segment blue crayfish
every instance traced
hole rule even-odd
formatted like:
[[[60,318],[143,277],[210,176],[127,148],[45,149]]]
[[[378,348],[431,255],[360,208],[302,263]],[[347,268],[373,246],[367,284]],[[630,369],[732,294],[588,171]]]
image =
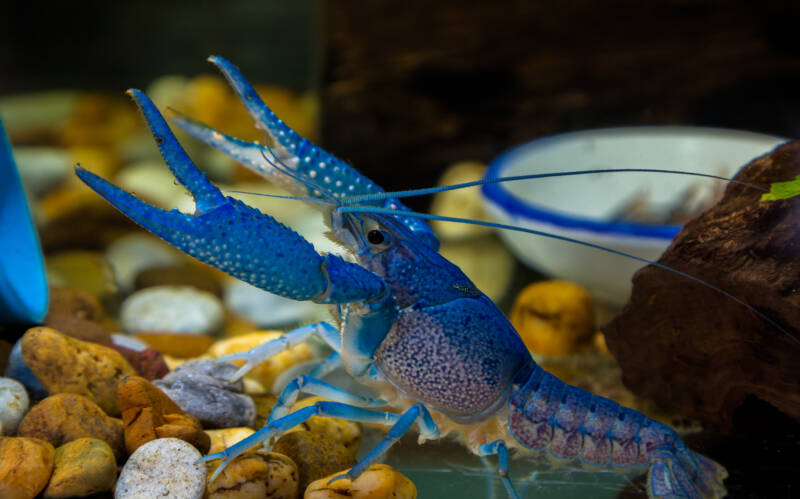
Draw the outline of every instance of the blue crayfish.
[[[499,472],[510,497],[519,497],[509,477],[509,450],[540,453],[559,463],[570,462],[593,469],[647,469],[647,493],[654,498],[723,497],[726,492],[722,483],[727,474],[721,465],[688,449],[672,429],[633,410],[563,382],[535,363],[517,333],[501,312],[458,268],[438,253],[439,242],[428,224],[352,167],[304,139],[277,118],[233,65],[220,57],[211,57],[232,85],[256,123],[268,134],[271,144],[245,142],[213,130],[175,113],[172,118],[180,127],[297,195],[321,206],[334,237],[351,252],[352,259],[318,254],[310,243],[275,219],[223,194],[194,166],[151,101],[137,89],[128,92],[142,109],[164,159],[177,179],[191,192],[197,205],[194,216],[153,207],[80,167],[77,176],[139,224],[195,258],[258,287],[289,298],[331,304],[337,324],[320,323],[301,327],[245,353],[224,358],[246,360],[239,376],[266,358],[317,335],[335,351],[308,375],[301,376],[286,386],[266,424],[260,431],[220,453],[202,459],[224,459],[216,473],[240,453],[316,415],[393,425],[384,439],[343,476],[356,478],[417,422],[421,441],[436,439],[459,429],[468,448],[480,455],[497,455]],[[355,395],[319,380],[339,364],[359,382],[377,389],[381,400]],[[328,399],[292,413],[288,410],[301,393],[323,396]],[[400,413],[377,410],[384,404]]]

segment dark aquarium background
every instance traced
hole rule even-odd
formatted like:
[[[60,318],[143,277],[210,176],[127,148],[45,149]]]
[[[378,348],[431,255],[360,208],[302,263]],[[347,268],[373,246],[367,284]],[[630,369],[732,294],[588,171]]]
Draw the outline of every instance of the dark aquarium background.
[[[161,2],[146,0],[138,2],[77,2],[43,5],[31,2],[6,2],[0,24],[0,94],[58,88],[92,89],[118,93],[129,87],[142,87],[163,74],[195,75],[214,71],[204,59],[209,54],[221,54],[236,63],[251,80],[318,92],[322,105],[320,142],[334,153],[349,160],[387,188],[429,185],[446,164],[466,158],[487,161],[511,146],[544,135],[582,129],[623,125],[705,125],[745,129],[792,137],[800,135],[800,39],[796,35],[800,5],[790,0],[768,0],[763,2],[668,0],[641,2],[631,0],[554,2],[388,1],[295,1]]]

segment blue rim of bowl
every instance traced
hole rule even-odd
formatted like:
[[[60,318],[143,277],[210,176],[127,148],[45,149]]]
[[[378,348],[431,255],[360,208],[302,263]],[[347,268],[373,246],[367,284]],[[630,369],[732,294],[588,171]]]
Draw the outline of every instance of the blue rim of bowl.
[[[526,202],[515,196],[503,187],[503,183],[483,184],[482,191],[484,197],[507,212],[514,217],[570,229],[592,232],[605,235],[612,234],[641,238],[649,238],[671,240],[680,232],[682,225],[661,225],[611,222],[574,216],[548,209],[535,203]],[[529,150],[567,139],[600,133],[607,134],[651,134],[680,131],[685,132],[693,131],[706,134],[737,134],[781,140],[781,138],[753,132],[710,127],[651,126],[617,127],[583,130],[539,138],[519,145],[503,153],[491,162],[484,179],[500,178],[505,167],[519,155]]]

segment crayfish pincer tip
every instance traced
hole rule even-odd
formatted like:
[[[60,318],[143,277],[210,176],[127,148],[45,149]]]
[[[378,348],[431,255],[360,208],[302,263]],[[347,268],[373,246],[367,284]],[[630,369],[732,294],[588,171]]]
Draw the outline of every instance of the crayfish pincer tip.
[[[211,454],[200,458],[195,461],[195,464],[199,464],[218,459],[220,459],[224,456],[220,456],[219,453],[214,453],[216,454]]]
[[[215,55],[210,55],[206,60],[218,66],[222,64],[229,62],[223,58],[223,57]]]
[[[135,100],[138,100],[142,94],[142,92],[138,89],[134,88],[130,88],[125,91],[125,95]]]
[[[345,474],[340,474],[336,476],[335,476],[329,480],[327,485],[330,485],[335,482],[341,479],[353,480],[353,477],[348,473],[343,473]]]

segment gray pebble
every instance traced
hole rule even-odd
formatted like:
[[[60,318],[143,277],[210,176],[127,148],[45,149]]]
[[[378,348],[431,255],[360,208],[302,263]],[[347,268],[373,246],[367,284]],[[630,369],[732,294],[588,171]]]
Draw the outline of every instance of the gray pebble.
[[[25,387],[29,396],[34,400],[40,400],[48,395],[47,391],[38,379],[24,362],[21,350],[21,340],[18,340],[14,345],[9,356],[4,375],[17,381]]]
[[[220,363],[206,360],[185,363],[169,373],[163,379],[153,382],[184,411],[194,416],[207,428],[223,428],[253,425],[256,417],[255,405],[251,397],[243,393],[244,389],[242,380],[231,383],[227,382],[238,369],[232,363]]]
[[[213,334],[221,328],[224,318],[224,311],[220,300],[212,294],[189,286],[153,286],[133,293],[122,303],[120,317],[121,326],[128,333],[147,331],[205,334]]]
[[[21,383],[11,378],[0,378],[0,434],[4,434],[13,435],[16,431],[18,425],[29,407],[29,398],[27,392]]]
[[[115,499],[149,499],[159,497],[168,497],[172,499],[201,499],[204,495],[206,483],[206,468],[204,464],[194,464],[202,456],[196,448],[184,441],[174,438],[162,438],[148,442],[140,447],[131,455],[121,471],[115,490]]]

